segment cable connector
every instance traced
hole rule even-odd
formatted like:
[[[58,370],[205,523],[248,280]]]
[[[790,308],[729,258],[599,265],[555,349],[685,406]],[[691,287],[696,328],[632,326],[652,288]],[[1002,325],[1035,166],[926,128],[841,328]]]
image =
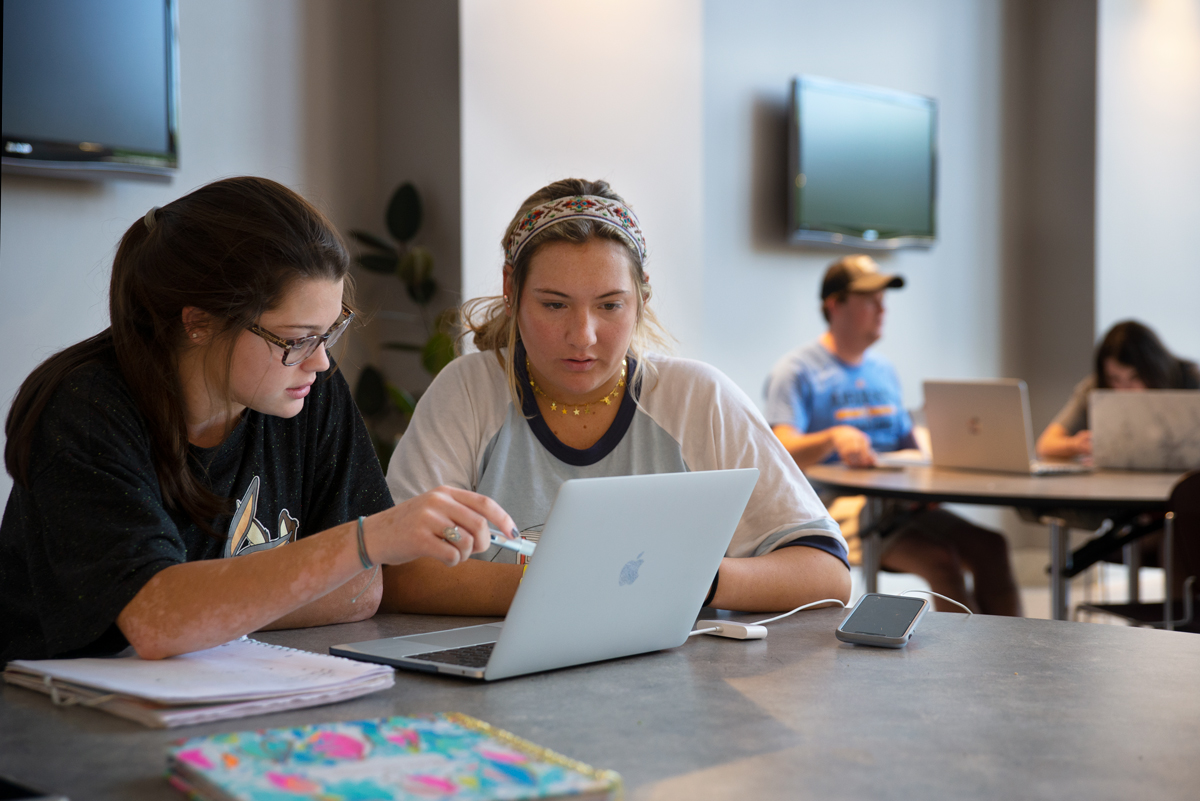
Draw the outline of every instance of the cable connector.
[[[836,604],[844,609],[846,604],[839,599],[822,599],[801,606],[780,615],[751,623],[740,623],[731,621],[715,620],[703,620],[697,621],[697,626],[704,626],[689,632],[689,637],[701,634],[707,634],[741,640],[765,638],[767,633],[765,625],[787,617],[801,611],[825,604]]]
[[[742,640],[761,639],[767,636],[766,626],[722,620],[698,620],[697,624],[698,628],[693,634],[703,633],[723,637]]]

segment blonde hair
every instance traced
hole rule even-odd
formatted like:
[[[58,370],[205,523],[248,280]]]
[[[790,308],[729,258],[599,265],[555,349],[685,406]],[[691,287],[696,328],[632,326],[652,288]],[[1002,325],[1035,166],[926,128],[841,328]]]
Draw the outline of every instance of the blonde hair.
[[[517,322],[522,294],[533,256],[545,245],[552,242],[583,244],[593,239],[604,239],[618,243],[628,256],[635,292],[637,320],[627,353],[636,360],[636,370],[629,380],[629,386],[637,387],[647,374],[655,375],[654,367],[646,362],[644,356],[648,349],[670,350],[671,338],[647,304],[651,296],[651,288],[646,278],[642,257],[626,236],[613,224],[590,218],[569,218],[536,232],[522,247],[514,263],[504,265],[510,276],[513,294],[507,306],[503,296],[489,296],[474,299],[463,304],[460,315],[461,337],[472,335],[474,346],[481,351],[493,351],[505,369],[510,393],[517,408],[522,408],[523,396],[516,372],[515,355],[521,337]],[[560,198],[587,195],[602,197],[628,205],[606,182],[564,178],[540,189],[525,200],[507,227],[501,242],[504,249],[523,216],[534,207]]]

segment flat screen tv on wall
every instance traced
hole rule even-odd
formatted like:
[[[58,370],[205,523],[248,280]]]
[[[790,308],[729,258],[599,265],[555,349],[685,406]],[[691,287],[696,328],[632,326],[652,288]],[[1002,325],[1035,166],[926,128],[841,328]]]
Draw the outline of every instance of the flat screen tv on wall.
[[[824,243],[863,249],[930,248],[936,239],[937,101],[924,96],[806,76],[793,78],[789,114],[789,233],[793,242]]]
[[[168,180],[177,166],[177,65],[175,0],[3,0],[3,171],[58,177],[93,179],[113,177]]]

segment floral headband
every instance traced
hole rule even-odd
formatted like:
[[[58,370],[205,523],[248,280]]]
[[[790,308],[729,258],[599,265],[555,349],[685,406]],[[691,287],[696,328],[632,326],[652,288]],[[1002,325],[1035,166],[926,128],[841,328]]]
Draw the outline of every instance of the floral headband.
[[[641,261],[645,260],[645,240],[638,221],[632,210],[619,201],[592,195],[582,195],[561,198],[533,207],[522,216],[505,245],[506,262],[511,265],[515,262],[526,243],[537,233],[558,223],[577,218],[593,219],[613,225],[637,252]]]

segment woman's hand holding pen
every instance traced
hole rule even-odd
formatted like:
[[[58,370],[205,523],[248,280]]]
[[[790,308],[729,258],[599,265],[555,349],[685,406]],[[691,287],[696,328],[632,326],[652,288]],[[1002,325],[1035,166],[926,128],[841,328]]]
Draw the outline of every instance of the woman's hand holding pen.
[[[399,564],[423,557],[430,557],[452,567],[476,553],[487,550],[491,543],[490,523],[501,532],[513,532],[516,528],[510,516],[491,498],[464,489],[442,486],[364,519],[364,540],[370,561],[380,564]]]

